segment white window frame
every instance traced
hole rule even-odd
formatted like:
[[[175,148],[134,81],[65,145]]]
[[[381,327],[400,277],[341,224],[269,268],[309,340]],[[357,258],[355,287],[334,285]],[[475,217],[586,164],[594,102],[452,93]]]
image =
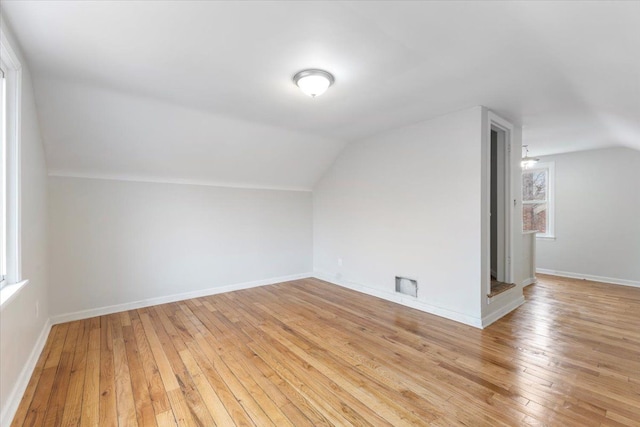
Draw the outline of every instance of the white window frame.
[[[0,290],[0,311],[6,306],[28,282],[22,278],[21,247],[21,189],[20,176],[21,106],[22,66],[4,31],[0,27],[0,57],[2,61],[5,74],[6,118],[6,160],[5,164],[6,190],[6,277]]]
[[[0,55],[0,290],[7,284],[6,256],[7,248],[7,243],[6,234],[7,230],[6,223],[6,188],[6,156],[7,152],[6,150],[7,124],[6,115],[7,111],[6,88],[6,77],[8,67],[4,63]]]
[[[532,171],[543,170],[547,171],[547,177],[546,181],[547,185],[546,192],[546,202],[542,202],[547,204],[547,229],[546,233],[537,232],[536,237],[539,239],[555,239],[555,169],[555,162],[544,162],[535,164],[534,166],[523,169],[523,173]],[[523,188],[520,189],[522,190],[522,215],[526,204],[539,204],[541,201],[525,201]],[[522,187],[522,179],[521,181],[521,187]]]

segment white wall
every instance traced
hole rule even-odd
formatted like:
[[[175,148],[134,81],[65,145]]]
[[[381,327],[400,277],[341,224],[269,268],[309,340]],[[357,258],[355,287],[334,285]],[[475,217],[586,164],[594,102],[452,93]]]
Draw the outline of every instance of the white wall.
[[[537,267],[547,272],[579,276],[596,276],[590,278],[640,285],[640,175],[640,151],[624,148],[610,148],[542,157],[541,162],[555,161],[555,240],[537,240]]]
[[[314,270],[320,277],[391,299],[396,298],[394,276],[399,275],[417,279],[419,284],[417,301],[407,297],[400,302],[479,327],[481,315],[481,146],[482,112],[480,106],[389,132],[349,145],[314,189]],[[342,259],[343,265],[338,266],[338,259]]]
[[[232,118],[167,102],[156,98],[120,92],[107,88],[89,86],[77,81],[71,82],[46,78],[35,81],[38,105],[47,152],[49,172],[64,176],[76,176],[128,178],[165,182],[192,183],[205,183],[223,186],[242,186],[251,188],[310,189],[339,153],[345,144],[341,141]],[[308,108],[314,106],[313,100],[302,98]]]
[[[38,343],[38,339],[47,325],[48,313],[48,285],[47,236],[48,232],[47,201],[47,182],[45,157],[39,128],[30,76],[24,58],[20,57],[22,69],[21,154],[21,209],[22,277],[29,280],[29,284],[20,290],[14,298],[3,306],[0,315],[0,405],[2,409],[0,423],[4,425],[9,422],[31,374],[30,363],[36,359],[30,358]],[[18,47],[3,20],[1,26],[15,51]],[[36,316],[35,304],[39,302],[39,316]],[[39,356],[36,350],[35,358]]]
[[[241,189],[175,184],[147,183],[94,179],[49,177],[51,236],[51,311],[55,322],[61,319],[59,315],[216,288],[243,283],[307,273],[312,270],[312,201],[310,192]]]

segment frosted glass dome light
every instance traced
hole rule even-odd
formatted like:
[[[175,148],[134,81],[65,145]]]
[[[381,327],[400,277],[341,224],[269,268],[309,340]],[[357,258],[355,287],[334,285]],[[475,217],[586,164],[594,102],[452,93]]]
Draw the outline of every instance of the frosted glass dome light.
[[[294,83],[300,88],[302,92],[312,97],[318,96],[324,93],[334,82],[334,76],[324,70],[312,69],[309,70],[304,70],[297,73],[293,78]]]

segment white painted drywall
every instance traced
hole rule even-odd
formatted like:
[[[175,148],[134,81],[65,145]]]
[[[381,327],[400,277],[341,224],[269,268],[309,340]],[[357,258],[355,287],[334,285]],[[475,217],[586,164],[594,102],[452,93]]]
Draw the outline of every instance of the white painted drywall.
[[[39,78],[57,76],[98,86],[117,88],[244,119],[351,140],[362,138],[480,103],[528,125],[525,134],[534,156],[619,144],[640,148],[640,86],[638,82],[640,67],[638,20],[640,1],[509,1],[292,1],[272,2],[214,1],[47,1],[2,1],[6,16],[13,24],[33,66],[39,106],[46,102],[60,109],[80,109],[64,99],[40,95]],[[322,68],[334,73],[337,82],[325,95],[311,101],[292,84],[291,75],[304,68]],[[49,122],[63,132],[78,124],[73,115],[64,115],[65,122]],[[163,139],[156,145],[161,151],[173,149],[169,141]],[[224,149],[224,139],[210,141],[213,146]],[[83,151],[83,139],[68,142]],[[117,114],[116,106],[104,105],[106,112]],[[271,147],[277,140],[265,139],[264,144]],[[118,159],[109,159],[104,162],[115,165]]]
[[[151,97],[119,92],[111,89],[88,86],[82,83],[49,79],[36,82],[38,109],[44,135],[50,173],[66,176],[110,177],[181,183],[206,183],[224,186],[242,186],[254,188],[300,189],[309,190],[333,161],[344,146],[344,142],[252,122],[170,103]]]
[[[51,267],[51,312],[53,316],[248,282],[311,272],[312,267],[312,199],[311,192],[244,189],[189,185],[133,182],[93,179],[50,177]]]
[[[481,315],[481,132],[482,108],[476,107],[389,132],[349,145],[314,189],[314,270],[320,277],[369,290],[380,295],[394,296],[395,275],[417,279],[419,288],[417,301],[433,312],[478,326]]]
[[[30,370],[25,371],[30,360],[31,355],[48,320],[48,264],[47,237],[48,233],[47,200],[47,182],[45,156],[40,133],[29,71],[6,24],[2,22],[2,28],[22,64],[21,151],[21,215],[22,277],[29,280],[29,284],[20,290],[14,298],[3,306],[0,315],[0,408],[2,408],[2,424],[9,423],[23,390],[21,386],[25,386],[31,374]],[[39,303],[39,315],[36,317],[36,303]]]
[[[609,148],[542,157],[540,161],[555,161],[555,240],[537,239],[537,268],[582,276],[593,276],[640,283],[640,151],[626,148]]]

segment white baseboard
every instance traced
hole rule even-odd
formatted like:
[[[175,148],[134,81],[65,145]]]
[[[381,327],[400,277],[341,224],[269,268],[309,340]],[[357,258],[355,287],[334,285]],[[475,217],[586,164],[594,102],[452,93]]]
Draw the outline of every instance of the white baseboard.
[[[522,287],[525,287],[532,284],[536,282],[538,280],[534,277],[532,277],[530,278],[524,279],[522,282]]]
[[[569,272],[546,269],[538,268],[537,267],[536,272],[542,274],[546,274],[570,278],[581,279],[598,282],[620,285],[636,287],[640,287],[640,281],[636,281],[591,275]]]
[[[52,325],[49,319],[45,323],[39,336],[17,380],[6,401],[6,403],[0,414],[0,426],[5,427],[9,427],[17,410],[24,393],[27,387],[36,365],[45,345]]]
[[[520,296],[520,297],[509,303],[501,308],[490,314],[482,318],[482,328],[485,328],[520,306],[524,304],[525,300],[524,296]]]
[[[455,321],[478,328],[482,328],[482,323],[481,319],[470,316],[444,308],[435,306],[419,301],[414,298],[400,295],[395,293],[382,291],[360,284],[349,281],[338,279],[329,273],[317,271],[312,276],[318,279],[343,287],[399,304]]]
[[[273,284],[312,277],[313,273],[304,273],[261,280],[211,288],[172,295],[158,297],[126,303],[101,307],[63,314],[56,315],[51,317],[51,324],[57,324],[125,311],[145,307],[195,298],[228,292]]]

